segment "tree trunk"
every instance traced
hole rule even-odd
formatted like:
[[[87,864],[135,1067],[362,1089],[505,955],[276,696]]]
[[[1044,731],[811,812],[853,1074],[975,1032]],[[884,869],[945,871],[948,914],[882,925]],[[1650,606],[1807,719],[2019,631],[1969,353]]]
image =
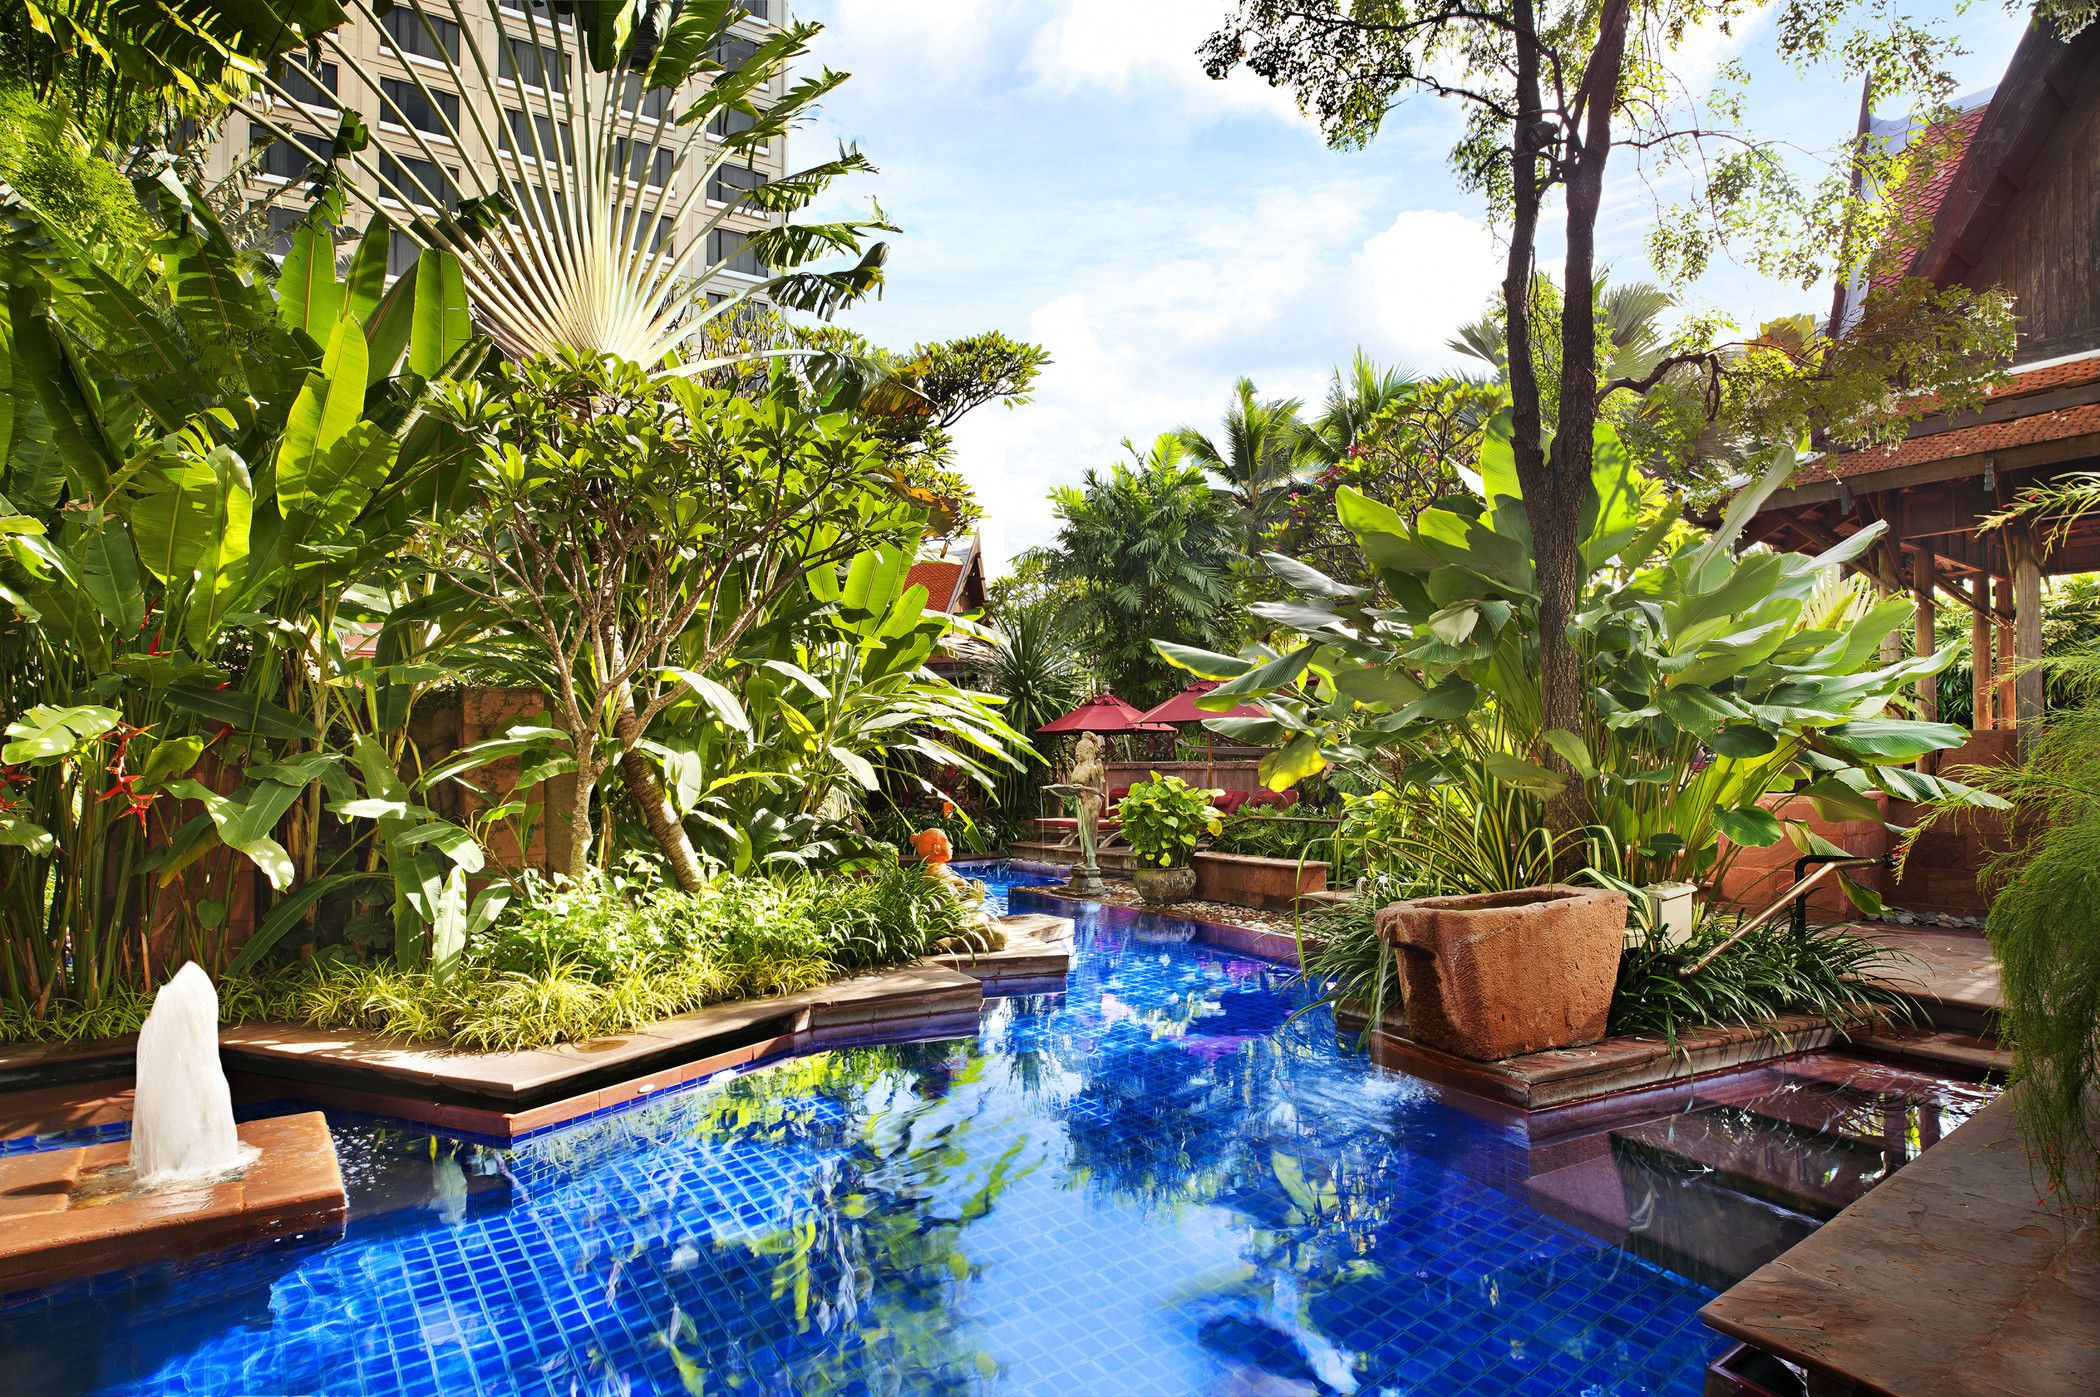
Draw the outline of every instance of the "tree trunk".
[[[574,781],[569,814],[569,842],[565,873],[573,880],[583,880],[590,868],[590,848],[592,841],[592,822],[591,805],[599,769],[595,756],[595,733],[570,732],[570,736],[575,759]]]
[[[620,763],[627,794],[670,864],[674,876],[684,891],[699,891],[705,884],[697,853],[641,747],[643,731],[631,690],[623,685],[615,715],[615,731],[621,744]]]
[[[1584,713],[1584,658],[1569,625],[1580,602],[1586,567],[1581,555],[1581,522],[1593,466],[1593,437],[1598,415],[1595,231],[1602,201],[1617,90],[1623,74],[1625,41],[1631,6],[1624,0],[1609,0],[1600,17],[1598,36],[1580,88],[1583,129],[1568,133],[1570,145],[1564,161],[1566,247],[1563,288],[1560,378],[1554,438],[1542,475],[1543,516],[1529,507],[1530,489],[1526,488],[1540,595],[1541,725],[1582,734]],[[1588,819],[1585,791],[1569,770],[1570,782],[1548,808],[1549,822],[1568,829]]]

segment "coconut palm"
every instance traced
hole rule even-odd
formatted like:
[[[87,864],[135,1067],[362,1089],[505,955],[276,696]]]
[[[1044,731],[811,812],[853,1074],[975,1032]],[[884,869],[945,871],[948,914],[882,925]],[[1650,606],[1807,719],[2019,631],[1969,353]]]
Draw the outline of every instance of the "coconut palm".
[[[489,4],[497,41],[486,48],[458,0],[347,0],[386,53],[400,60],[415,95],[379,84],[344,29],[320,34],[315,48],[377,91],[382,115],[408,132],[423,160],[400,161],[370,145],[362,117],[346,111],[332,142],[283,119],[300,108],[281,71],[262,80],[273,101],[249,113],[264,129],[357,176],[341,189],[422,245],[456,252],[478,323],[514,358],[569,350],[621,357],[653,370],[686,375],[722,365],[723,359],[681,353],[717,318],[736,314],[751,298],[827,315],[878,286],[887,245],[866,238],[890,227],[879,217],[823,223],[780,222],[740,238],[726,221],[738,212],[787,217],[811,204],[840,176],[873,168],[856,149],[769,182],[754,174],[751,158],[798,123],[847,76],[826,69],[760,104],[768,83],[807,50],[820,25],[794,22],[756,42],[730,32],[744,12],[736,0],[524,6],[522,15]],[[524,109],[502,123],[449,93],[496,90],[499,73],[514,86]],[[711,303],[707,283],[731,266],[764,268],[763,279]],[[434,150],[421,125],[433,120],[466,160]],[[839,252],[857,257],[843,269],[815,270],[810,264]],[[430,186],[447,167],[461,169],[464,189]],[[433,68],[446,76],[443,95],[422,76]],[[448,210],[402,219],[386,203],[405,209]]]
[[[1418,376],[1397,366],[1378,367],[1359,347],[1346,373],[1340,368],[1335,368],[1321,413],[1305,432],[1302,445],[1306,454],[1319,464],[1332,466],[1346,457],[1380,413],[1410,398],[1421,382]]]
[[[1252,380],[1242,376],[1234,386],[1232,398],[1222,422],[1222,434],[1214,439],[1193,426],[1183,426],[1174,434],[1187,456],[1210,473],[1219,492],[1229,498],[1237,509],[1248,554],[1260,551],[1264,535],[1286,513],[1291,489],[1300,482],[1309,459],[1301,401],[1295,398],[1261,399]]]

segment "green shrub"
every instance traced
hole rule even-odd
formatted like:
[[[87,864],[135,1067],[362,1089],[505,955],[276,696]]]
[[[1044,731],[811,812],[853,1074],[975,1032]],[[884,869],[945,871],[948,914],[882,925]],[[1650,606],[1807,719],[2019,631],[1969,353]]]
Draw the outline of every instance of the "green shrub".
[[[1682,1033],[1706,1026],[1761,1023],[1787,1014],[1813,1014],[1830,1020],[1842,1033],[1862,1029],[1888,1018],[1904,1019],[1913,1011],[1909,1001],[1886,983],[1909,959],[1884,944],[1833,928],[1813,929],[1801,936],[1784,927],[1765,929],[1735,943],[1695,973],[1681,978],[1678,971],[1721,943],[1739,923],[1735,918],[1704,917],[1688,943],[1667,949],[1656,936],[1645,936],[1622,957],[1608,1032],[1660,1034],[1674,1043]]]
[[[219,984],[222,1022],[286,1020],[327,1028],[350,1028],[478,1050],[516,1049],[620,1033],[713,1003],[804,990],[842,975],[915,960],[934,942],[969,928],[972,911],[921,872],[890,861],[858,874],[799,875],[783,879],[723,875],[693,894],[664,888],[640,865],[575,881],[525,876],[503,918],[471,942],[456,971],[446,978],[381,962],[317,959],[256,977],[224,977]],[[0,1003],[0,1041],[97,1039],[136,1031],[152,1003],[141,991],[118,995],[91,1010],[57,1003],[39,1015]]]
[[[1141,863],[1168,868],[1188,862],[1204,834],[1216,835],[1222,830],[1222,817],[1212,804],[1212,790],[1193,787],[1176,775],[1161,777],[1155,770],[1147,781],[1136,783],[1118,805],[1117,814],[1121,823],[1120,834]]]

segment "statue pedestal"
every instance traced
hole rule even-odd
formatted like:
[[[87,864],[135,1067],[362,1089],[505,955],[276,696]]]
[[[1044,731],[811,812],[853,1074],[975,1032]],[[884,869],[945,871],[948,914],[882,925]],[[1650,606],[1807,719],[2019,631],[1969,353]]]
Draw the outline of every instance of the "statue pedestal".
[[[1096,863],[1089,861],[1074,868],[1072,875],[1065,885],[1068,892],[1078,896],[1100,897],[1106,895],[1108,889]]]

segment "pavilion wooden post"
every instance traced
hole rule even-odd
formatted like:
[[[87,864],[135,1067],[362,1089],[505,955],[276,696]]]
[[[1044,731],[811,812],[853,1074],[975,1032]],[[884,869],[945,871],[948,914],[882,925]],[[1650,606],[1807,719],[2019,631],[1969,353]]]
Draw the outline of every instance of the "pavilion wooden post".
[[[1915,605],[1914,653],[1919,659],[1933,654],[1937,647],[1935,585],[1936,557],[1929,546],[1920,550],[1913,569],[1913,586]],[[1920,676],[1918,683],[1919,716],[1926,721],[1938,721],[1939,709],[1936,673]]]
[[[1972,581],[1972,598],[1975,604],[1971,616],[1972,692],[1972,730],[1983,731],[1994,727],[1993,706],[1994,629],[1989,619],[1990,585],[1987,575],[1979,574]]]
[[[2015,721],[2022,730],[2023,747],[2031,733],[2037,731],[2044,711],[2044,677],[2039,665],[2043,647],[2040,555],[2031,532],[2023,527],[2013,538],[2013,587],[2015,614]]]
[[[1993,584],[1993,617],[1996,636],[1996,660],[1994,685],[1996,725],[2000,727],[2012,727],[2016,720],[2014,704],[2014,628],[2013,585],[2009,578],[1997,578]]]

